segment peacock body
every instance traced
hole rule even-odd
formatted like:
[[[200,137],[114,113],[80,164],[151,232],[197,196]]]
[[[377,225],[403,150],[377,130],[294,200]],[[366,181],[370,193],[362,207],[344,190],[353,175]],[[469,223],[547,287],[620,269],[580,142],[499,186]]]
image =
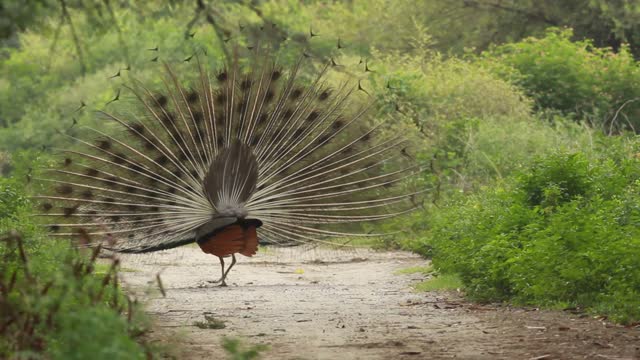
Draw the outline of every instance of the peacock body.
[[[416,191],[406,184],[420,170],[406,154],[406,140],[372,115],[372,102],[360,83],[346,82],[336,85],[327,80],[326,75],[336,63],[332,60],[312,77],[302,76],[300,68],[309,57],[304,53],[292,66],[280,66],[268,47],[257,46],[246,54],[236,53],[222,69],[215,71],[194,58],[195,80],[186,83],[169,64],[161,74],[163,86],[156,90],[135,81],[124,87],[131,95],[131,101],[111,103],[100,115],[118,126],[118,132],[88,127],[84,136],[73,137],[77,146],[62,150],[62,165],[49,170],[43,180],[51,191],[39,197],[41,213],[52,233],[58,236],[75,237],[86,243],[99,239],[103,247],[119,252],[142,253],[168,249],[196,242],[206,252],[219,257],[222,264],[222,284],[230,267],[225,271],[223,258],[239,253],[248,256],[255,255],[259,242],[286,245],[317,243],[335,243],[354,236],[376,236],[363,233],[358,223],[382,220],[406,213],[414,208]]]

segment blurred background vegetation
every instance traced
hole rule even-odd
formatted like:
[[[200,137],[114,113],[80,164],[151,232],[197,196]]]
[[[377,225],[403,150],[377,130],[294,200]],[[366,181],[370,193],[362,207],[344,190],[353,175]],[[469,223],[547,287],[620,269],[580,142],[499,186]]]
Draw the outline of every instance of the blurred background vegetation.
[[[348,1],[294,0],[151,0],[3,0],[0,5],[0,233],[19,232],[1,238],[0,253],[4,260],[0,273],[0,334],[17,334],[16,329],[27,329],[19,336],[0,336],[0,355],[41,354],[52,358],[121,357],[142,358],[154,350],[143,342],[144,320],[130,319],[126,296],[119,290],[109,267],[96,272],[89,254],[72,250],[67,243],[52,243],[33,221],[29,194],[38,190],[28,181],[51,160],[53,149],[70,145],[64,134],[74,134],[82,126],[104,126],[94,110],[106,109],[130,73],[142,81],[159,82],[153,75],[164,60],[180,68],[191,55],[205,56],[211,67],[222,63],[230,50],[227,43],[239,32],[264,34],[282,51],[285,62],[304,48],[318,61],[332,57],[345,64],[357,64],[364,59],[371,70],[365,84],[377,101],[380,119],[389,119],[416,141],[412,152],[427,168],[422,181],[431,191],[423,209],[403,218],[375,226],[404,231],[403,235],[383,239],[385,245],[405,248],[432,258],[438,272],[461,277],[467,295],[479,301],[504,301],[594,312],[626,324],[640,321],[640,153],[637,135],[640,129],[640,3],[633,0],[352,0]],[[96,355],[96,348],[72,345],[72,333],[96,334],[114,346]],[[309,39],[310,26],[318,36]]]

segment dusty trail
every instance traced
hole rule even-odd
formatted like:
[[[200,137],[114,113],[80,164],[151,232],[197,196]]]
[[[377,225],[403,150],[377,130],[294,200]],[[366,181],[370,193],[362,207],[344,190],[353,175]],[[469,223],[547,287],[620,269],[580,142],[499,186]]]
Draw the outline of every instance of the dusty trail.
[[[424,260],[407,252],[377,252],[362,250],[356,253],[325,250],[306,251],[297,248],[259,254],[251,259],[241,257],[229,277],[229,288],[201,287],[205,280],[217,277],[219,269],[217,259],[202,253],[197,247],[187,247],[148,256],[133,255],[123,256],[124,280],[139,296],[148,300],[148,310],[156,320],[156,329],[152,338],[180,344],[176,357],[183,359],[211,359],[224,358],[221,343],[222,336],[240,337],[248,344],[267,343],[271,348],[263,353],[263,359],[597,359],[640,359],[640,329],[612,326],[588,317],[560,312],[540,311],[476,305],[464,302],[456,294],[414,293],[410,285],[422,279],[423,275],[397,275],[396,270],[425,264]],[[204,320],[205,313],[225,322],[225,329],[201,329],[192,323]],[[157,291],[145,291],[155,287],[155,275],[160,271],[167,297],[161,297]]]

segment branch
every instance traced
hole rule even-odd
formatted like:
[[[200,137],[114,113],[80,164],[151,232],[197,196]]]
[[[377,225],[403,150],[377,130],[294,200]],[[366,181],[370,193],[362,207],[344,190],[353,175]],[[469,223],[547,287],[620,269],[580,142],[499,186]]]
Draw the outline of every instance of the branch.
[[[68,12],[65,0],[59,0],[62,8],[62,15],[67,21],[69,25],[76,48],[78,55],[81,67],[81,72],[83,76],[86,74],[86,67],[83,56],[80,42],[74,27],[70,16]]]
[[[196,24],[202,14],[205,14],[206,21],[213,27],[222,49],[228,62],[231,61],[232,57],[225,45],[224,36],[223,32],[215,20],[211,13],[216,12],[212,9],[208,9],[208,6],[201,0],[196,0],[197,5],[194,16],[187,25],[185,32],[185,38],[188,38],[190,35],[192,27]]]
[[[63,24],[65,19],[63,14],[61,14],[60,20],[56,27],[53,40],[49,50],[49,56],[47,64],[46,69],[49,69],[51,65],[51,60],[53,59],[53,55],[58,41],[61,30]]]
[[[497,3],[485,3],[480,1],[474,0],[463,0],[465,6],[469,6],[473,7],[478,8],[486,7],[496,9],[510,12],[525,16],[525,17],[539,20],[553,26],[559,26],[562,24],[556,20],[547,17],[540,13],[529,12],[525,10],[507,6]]]
[[[117,19],[113,10],[113,9],[110,4],[110,0],[103,0],[104,4],[112,19],[115,27],[118,34],[119,41],[123,49],[124,56],[126,61],[127,61],[127,65],[131,63],[129,56],[128,48],[124,40],[124,38],[121,30],[118,24]]]
[[[223,30],[222,30],[214,19],[214,17],[209,13],[207,13],[206,18],[207,22],[211,24],[219,40],[219,42],[227,60],[227,61],[231,61],[232,59],[231,55],[228,50],[225,44],[224,34]],[[209,11],[213,12],[215,11],[211,10]]]
[[[618,108],[610,124],[609,131],[608,135],[611,136],[613,132],[613,128],[616,121],[620,113],[626,105],[638,101],[640,101],[640,98],[634,98],[626,101]],[[635,133],[636,133],[635,129],[628,119],[627,117],[627,122],[628,124],[634,132]]]

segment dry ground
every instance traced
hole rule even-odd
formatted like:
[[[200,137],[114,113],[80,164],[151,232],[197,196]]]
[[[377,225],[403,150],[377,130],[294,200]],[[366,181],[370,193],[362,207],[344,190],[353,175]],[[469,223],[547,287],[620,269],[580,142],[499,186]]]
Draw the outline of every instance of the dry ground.
[[[614,326],[584,315],[553,311],[541,311],[472,304],[464,301],[455,293],[415,293],[410,286],[425,277],[421,274],[399,275],[397,270],[426,264],[425,260],[406,252],[344,251],[294,248],[263,252],[250,259],[242,257],[230,274],[229,287],[202,286],[206,280],[218,277],[219,266],[216,258],[203,253],[195,246],[149,255],[123,256],[124,280],[134,292],[147,301],[147,308],[157,322],[152,339],[167,343],[178,359],[225,359],[220,340],[225,336],[238,337],[246,344],[268,344],[270,349],[263,352],[263,359],[599,359],[640,359],[640,329]],[[204,329],[194,326],[195,322],[204,320],[205,315],[224,322],[224,329]],[[155,278],[159,271],[167,296],[161,296],[155,285]]]

